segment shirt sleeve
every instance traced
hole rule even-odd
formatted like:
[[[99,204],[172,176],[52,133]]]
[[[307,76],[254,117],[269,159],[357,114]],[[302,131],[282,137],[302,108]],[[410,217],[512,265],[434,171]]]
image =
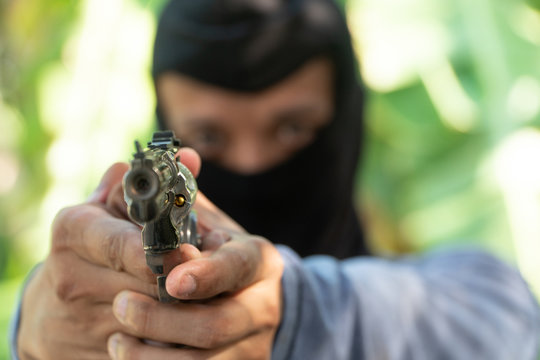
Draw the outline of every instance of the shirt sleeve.
[[[8,332],[11,360],[19,360],[17,349],[17,337],[20,321],[21,303],[22,303],[20,298],[17,304],[16,309],[12,316]]]
[[[26,288],[26,286],[41,265],[42,264],[37,264],[31,271],[25,280],[25,284],[22,289],[17,302],[16,308],[12,316],[9,326],[8,333],[8,337],[11,359],[12,360],[19,360],[17,343],[18,337],[18,333],[20,325],[22,302],[22,297]]]
[[[417,257],[394,259],[359,257],[341,261],[325,256],[317,256],[301,259],[288,247],[278,246],[285,265],[282,281],[284,298],[282,323],[275,337],[272,360],[291,359],[387,359],[392,360],[473,359],[478,360],[537,359],[540,336],[540,311],[537,303],[518,271],[490,255],[476,250],[448,250]]]

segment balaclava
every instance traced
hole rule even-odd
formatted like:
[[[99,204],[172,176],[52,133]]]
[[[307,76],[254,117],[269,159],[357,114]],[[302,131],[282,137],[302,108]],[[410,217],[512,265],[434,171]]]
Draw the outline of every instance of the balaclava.
[[[334,65],[336,111],[330,124],[319,132],[316,140],[286,161],[271,169],[254,175],[241,175],[203,159],[202,169],[198,180],[199,188],[211,200],[251,233],[263,236],[273,242],[288,245],[300,255],[326,254],[341,258],[368,254],[353,203],[354,180],[361,144],[363,105],[362,92],[357,79],[355,59],[346,22],[339,8],[330,0],[172,0],[165,6],[159,21],[153,56],[153,79],[165,72],[176,72],[205,83],[236,91],[258,91],[278,83],[313,58],[322,56],[330,59]],[[166,120],[161,115],[158,100],[158,120],[161,128],[167,128]],[[181,139],[185,145],[189,145],[189,139]]]

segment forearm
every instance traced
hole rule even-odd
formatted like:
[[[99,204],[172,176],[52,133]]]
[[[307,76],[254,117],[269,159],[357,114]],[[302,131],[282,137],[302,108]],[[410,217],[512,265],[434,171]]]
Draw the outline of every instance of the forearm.
[[[446,252],[423,257],[393,261],[377,258],[356,258],[341,262],[328,257],[313,257],[301,260],[288,249],[279,248],[285,262],[284,285],[284,319],[274,346],[273,359],[297,358],[330,359],[432,359],[436,358],[455,359],[534,359],[538,346],[540,321],[538,307],[519,273],[492,257],[478,252]],[[281,334],[282,330],[292,332],[288,339]]]

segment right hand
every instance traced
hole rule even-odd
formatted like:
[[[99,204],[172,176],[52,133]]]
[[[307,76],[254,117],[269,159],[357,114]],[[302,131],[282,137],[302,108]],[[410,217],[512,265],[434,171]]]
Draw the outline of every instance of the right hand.
[[[120,291],[128,289],[157,298],[156,276],[152,274],[145,262],[145,255],[141,245],[141,228],[127,219],[125,204],[117,194],[122,191],[121,180],[128,168],[127,164],[120,163],[112,166],[104,176],[98,189],[87,203],[62,210],[57,216],[52,227],[52,237],[50,253],[29,282],[24,292],[17,347],[20,359],[109,359],[106,346],[108,337],[122,328],[112,313],[112,305],[114,298]],[[183,162],[196,175],[200,167],[200,158],[188,149],[186,155],[182,155]],[[180,263],[180,251],[174,253]]]
[[[187,302],[164,304],[150,297],[135,291],[124,291],[118,294],[113,305],[117,318],[125,327],[109,339],[109,350],[112,358],[120,360],[151,359],[213,359],[217,360],[242,359],[270,359],[275,334],[281,321],[282,303],[281,277],[283,270],[283,261],[277,249],[266,239],[249,234],[205,197],[199,193],[195,206],[198,218],[199,232],[203,241],[203,252],[188,243],[181,246],[183,261],[168,273],[166,285],[168,293]],[[139,339],[149,339],[164,344],[181,344],[187,346],[154,346]]]

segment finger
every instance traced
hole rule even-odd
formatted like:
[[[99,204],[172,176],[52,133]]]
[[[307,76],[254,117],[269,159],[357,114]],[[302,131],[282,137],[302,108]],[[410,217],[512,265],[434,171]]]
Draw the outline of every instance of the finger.
[[[115,163],[106,171],[101,180],[98,186],[95,191],[91,194],[87,200],[87,202],[92,203],[100,203],[105,204],[107,198],[110,191],[114,185],[122,182],[122,179],[125,173],[129,169],[129,165],[126,163]]]
[[[201,257],[201,252],[194,245],[186,243],[182,243],[179,248],[180,252],[180,262],[185,262],[196,259]]]
[[[106,343],[108,335],[115,331],[119,331],[122,327],[113,314],[111,303],[105,304],[101,303],[89,305],[82,302],[73,303],[68,305],[60,301],[51,289],[48,279],[42,266],[39,270],[39,273],[32,277],[31,281],[26,288],[22,304],[22,311],[25,315],[22,319],[19,329],[19,350],[26,355],[20,358],[51,359],[64,359],[69,358],[69,354],[80,354],[80,358],[106,359]],[[81,355],[83,351],[86,356]]]
[[[206,299],[225,292],[233,292],[243,288],[260,279],[265,268],[276,266],[276,273],[279,273],[280,263],[281,258],[269,259],[263,262],[263,251],[266,247],[270,247],[267,251],[277,251],[265,240],[259,237],[236,234],[231,234],[232,238],[208,257],[204,257],[180,264],[171,270],[166,280],[167,291],[173,296],[182,299]]]
[[[45,327],[39,337],[46,341],[55,339],[62,342],[59,346],[59,351],[66,350],[64,347],[68,343],[79,350],[73,349],[72,355],[81,351],[79,349],[92,349],[96,352],[106,354],[106,346],[108,335],[114,332],[120,331],[121,325],[114,316],[111,307],[109,303],[100,303],[90,306],[74,306],[72,312],[68,313],[61,311],[52,311],[51,327]],[[99,357],[88,356],[89,359],[96,359]],[[45,357],[51,359],[57,359],[57,357]],[[43,359],[40,355],[37,359]]]
[[[127,210],[127,205],[124,198],[124,192],[122,183],[121,182],[114,185],[110,191],[107,197],[106,201],[106,205],[109,212],[114,216],[126,220],[130,220]]]
[[[194,177],[197,177],[200,171],[201,165],[201,159],[198,153],[192,148],[185,147],[180,149],[176,155],[179,159],[181,163],[185,165],[190,171]]]
[[[248,360],[255,360],[270,359],[275,331],[265,330],[253,334],[235,343],[230,344],[217,349],[212,349],[208,350],[204,349],[190,348],[184,349],[180,348],[178,352],[178,358],[189,360],[203,360],[207,359],[220,360],[235,360],[239,359]]]
[[[179,354],[176,348],[172,347],[152,345],[145,343],[136,337],[121,333],[115,333],[108,338],[107,347],[109,355],[113,360],[134,360],[147,359],[174,360],[179,359]]]
[[[216,229],[222,229],[234,232],[244,233],[246,232],[242,227],[226,214],[218,208],[203,194],[200,191],[197,196],[197,199],[194,205],[194,209],[197,213],[198,225],[199,230],[202,235]]]
[[[270,287],[262,283],[254,285],[249,294],[241,293],[232,297],[217,298],[203,303],[196,302],[173,304],[163,304],[152,298],[143,294],[129,291],[122,291],[115,299],[113,305],[113,311],[118,321],[125,326],[125,332],[136,337],[155,340],[159,342],[181,344],[193,347],[208,349],[217,348],[237,341],[255,332],[276,327],[279,322],[280,314],[278,296],[269,296],[265,293]],[[254,301],[254,296],[262,296],[258,301]]]
[[[216,250],[226,242],[231,241],[231,235],[229,232],[219,229],[211,231],[202,237],[202,251],[209,251]]]
[[[124,272],[118,272],[101,266],[97,266],[82,259],[73,252],[63,252],[58,254],[50,254],[50,260],[44,266],[52,270],[50,279],[52,288],[58,299],[65,303],[73,303],[79,300],[82,300],[88,303],[107,303],[112,304],[114,298],[121,291],[127,289],[146,294],[150,296],[157,297],[157,283],[144,282]]]
[[[253,334],[253,335],[236,343],[217,349],[208,350],[185,347],[176,348],[174,347],[152,346],[141,341],[137,338],[123,333],[115,333],[109,338],[108,345],[109,354],[113,360],[124,360],[128,359],[132,360],[149,359],[172,360],[182,359],[185,360],[204,360],[208,359],[217,360],[233,360],[242,359],[246,360],[255,359],[270,359],[271,353],[272,335],[265,332]]]
[[[141,232],[138,226],[130,222],[112,217],[106,210],[97,206],[87,205],[80,205],[75,207],[64,209],[57,216],[53,224],[52,252],[73,251],[82,258],[94,264],[106,267],[119,272],[125,271],[139,279],[149,282],[155,282],[155,277],[146,265],[144,251],[141,245]]]

